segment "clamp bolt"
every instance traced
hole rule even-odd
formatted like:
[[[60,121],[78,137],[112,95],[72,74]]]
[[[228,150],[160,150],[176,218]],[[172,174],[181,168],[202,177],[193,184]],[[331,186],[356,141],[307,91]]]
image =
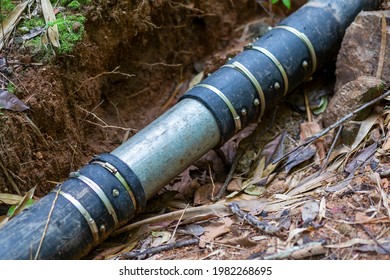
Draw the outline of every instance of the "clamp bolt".
[[[113,189],[112,194],[114,197],[120,196],[119,195],[120,193],[118,189]]]
[[[306,60],[304,61],[303,61],[302,65],[304,68],[308,68],[309,64]]]
[[[257,99],[254,99],[254,105],[257,106],[261,103],[260,102],[259,99],[255,98]]]
[[[247,114],[247,110],[244,108],[242,108],[241,112],[242,116],[246,116]]]
[[[280,89],[281,86],[279,82],[276,82],[274,85],[275,89]]]

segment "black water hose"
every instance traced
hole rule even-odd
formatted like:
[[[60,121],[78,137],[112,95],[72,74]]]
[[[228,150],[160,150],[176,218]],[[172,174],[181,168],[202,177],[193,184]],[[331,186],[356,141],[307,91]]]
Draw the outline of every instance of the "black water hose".
[[[264,114],[287,94],[312,75],[314,71],[336,56],[346,29],[362,9],[377,9],[381,1],[377,0],[312,0],[252,44],[248,45],[245,50],[185,94],[180,102],[148,126],[111,153],[98,156],[78,171],[71,174],[69,179],[60,185],[30,208],[8,222],[0,230],[0,259],[75,259],[84,256],[95,246],[104,240],[117,228],[126,223],[138,212],[143,211],[147,200],[182,171],[208,151],[222,144],[250,123],[260,121]]]

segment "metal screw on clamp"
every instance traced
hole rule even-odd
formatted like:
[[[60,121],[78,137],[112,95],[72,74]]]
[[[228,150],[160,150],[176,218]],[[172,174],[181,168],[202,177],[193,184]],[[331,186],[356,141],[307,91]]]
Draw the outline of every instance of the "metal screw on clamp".
[[[119,195],[120,193],[118,189],[113,189],[112,194],[114,197],[120,196]]]

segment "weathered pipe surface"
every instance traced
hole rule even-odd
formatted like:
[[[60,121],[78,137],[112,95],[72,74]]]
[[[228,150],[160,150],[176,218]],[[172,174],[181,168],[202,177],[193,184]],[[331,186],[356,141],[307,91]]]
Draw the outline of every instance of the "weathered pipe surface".
[[[260,120],[265,112],[308,77],[317,69],[335,57],[346,29],[362,9],[376,9],[382,1],[376,0],[313,0],[284,20],[276,27],[247,47],[244,51],[184,95],[179,103],[110,154],[103,154],[93,159],[89,164],[72,174],[70,178],[30,208],[7,223],[0,231],[0,259],[75,259],[84,256],[95,246],[104,240],[118,227],[126,223],[138,212],[143,210],[148,199],[192,163],[210,150],[222,144],[250,123]]]

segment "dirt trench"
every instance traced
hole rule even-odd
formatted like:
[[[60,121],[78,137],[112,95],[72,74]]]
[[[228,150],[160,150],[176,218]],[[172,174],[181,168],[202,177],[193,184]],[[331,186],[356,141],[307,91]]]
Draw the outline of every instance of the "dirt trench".
[[[20,82],[16,93],[31,109],[26,113],[5,112],[0,117],[0,192],[22,193],[34,187],[39,198],[67,177],[69,172],[77,169],[87,162],[95,154],[109,152],[174,104],[187,88],[192,77],[207,66],[206,60],[222,64],[230,53],[222,50],[231,50],[231,55],[238,51],[249,37],[246,23],[262,18],[263,10],[254,0],[213,1],[207,0],[175,1],[99,0],[86,9],[87,17],[84,40],[77,46],[72,55],[58,57],[54,63],[43,66],[26,65],[15,70],[13,77]],[[219,56],[211,55],[219,52],[224,54]]]

